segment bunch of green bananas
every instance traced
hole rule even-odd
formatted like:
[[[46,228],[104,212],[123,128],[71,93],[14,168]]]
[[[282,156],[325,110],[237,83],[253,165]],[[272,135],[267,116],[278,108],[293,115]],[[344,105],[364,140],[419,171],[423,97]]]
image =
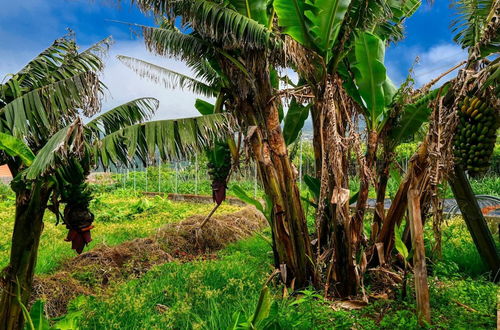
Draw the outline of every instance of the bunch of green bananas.
[[[226,188],[227,181],[231,167],[231,155],[230,148],[227,142],[217,142],[213,149],[207,150],[208,165],[207,163],[208,173],[212,181],[212,191],[213,199],[217,204],[221,204],[226,198]]]
[[[476,176],[485,172],[490,165],[490,160],[496,141],[496,132],[499,125],[499,117],[497,112],[486,102],[476,97],[466,97],[460,107],[459,116],[460,121],[455,134],[454,145],[455,161],[461,164],[468,172],[472,176]]]
[[[208,163],[207,165],[208,169],[208,173],[212,180],[225,181],[228,175],[231,168],[231,154],[227,143],[217,143],[212,151],[208,152]]]

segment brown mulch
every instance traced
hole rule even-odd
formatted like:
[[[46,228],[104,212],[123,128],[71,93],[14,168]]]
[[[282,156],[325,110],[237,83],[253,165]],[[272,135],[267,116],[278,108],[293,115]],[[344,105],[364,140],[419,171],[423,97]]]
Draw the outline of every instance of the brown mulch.
[[[101,246],[66,261],[58,272],[52,275],[36,277],[32,297],[32,301],[42,298],[45,302],[46,311],[51,318],[66,314],[68,302],[80,295],[87,295],[96,294],[108,288],[110,284],[122,282],[128,279],[139,277],[156,265],[174,261],[185,262],[195,260],[209,260],[217,258],[215,252],[240,239],[248,237],[255,232],[264,228],[267,223],[264,217],[253,207],[248,206],[239,211],[228,214],[214,215],[201,230],[199,226],[205,217],[201,215],[192,216],[178,223],[169,224],[163,227],[153,237],[136,239],[112,247],[106,246]]]

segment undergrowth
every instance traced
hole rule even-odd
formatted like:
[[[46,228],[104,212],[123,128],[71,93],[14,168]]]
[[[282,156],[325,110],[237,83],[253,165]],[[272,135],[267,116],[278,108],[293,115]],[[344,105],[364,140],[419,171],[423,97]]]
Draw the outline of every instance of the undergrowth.
[[[174,262],[156,266],[140,278],[117,284],[104,296],[89,296],[77,298],[69,315],[78,314],[78,327],[82,329],[97,328],[146,329],[227,329],[238,322],[252,317],[263,285],[272,270],[272,251],[266,240],[259,235],[231,245],[218,253],[216,260],[200,260],[182,263]],[[493,329],[495,325],[495,306],[497,286],[486,280],[486,268],[479,256],[462,220],[456,217],[447,223],[443,232],[443,256],[438,262],[428,262],[432,312],[432,328],[459,329]],[[323,299],[316,291],[305,290],[283,299],[283,287],[271,281],[272,305],[266,321],[267,327],[277,329],[286,328],[303,329],[320,328],[353,329],[417,329],[414,294],[410,289],[405,300],[398,291],[394,300],[376,300],[360,310],[344,310]],[[98,193],[91,206],[96,215],[96,228],[93,232],[95,240],[90,247],[100,244],[115,245],[139,237],[146,237],[164,224],[180,220],[191,215],[208,213],[213,205],[172,202],[161,197],[145,198],[128,190],[118,190],[113,193]],[[37,273],[51,273],[66,259],[74,255],[64,238],[66,234],[64,226],[54,226],[55,218],[48,213],[41,243]],[[0,269],[7,264],[9,245],[1,242],[8,242],[11,234],[14,210],[12,196],[7,192],[0,201]],[[432,228],[426,226],[427,252],[432,250]],[[238,207],[223,205],[218,212],[234,212]],[[312,229],[314,209],[308,211],[308,221]]]
[[[185,329],[230,329],[236,320],[246,320],[252,317],[263,285],[271,270],[271,251],[269,245],[260,237],[254,237],[232,245],[219,253],[219,260],[166,264],[156,267],[143,277],[120,286],[111,295],[104,297],[87,297],[80,301],[80,310],[85,317],[80,320],[81,328],[162,329],[166,328]],[[268,329],[332,329],[377,329],[384,328],[409,329],[418,328],[413,293],[403,300],[398,291],[396,300],[378,300],[359,310],[346,310],[334,307],[333,303],[325,300],[314,291],[305,290],[284,299],[282,286],[272,286],[273,303],[265,323]],[[466,276],[461,278],[437,275],[430,278],[432,313],[432,328],[461,329],[486,329],[495,327],[495,305],[496,285],[481,278],[471,279]],[[465,304],[471,311],[458,304]]]

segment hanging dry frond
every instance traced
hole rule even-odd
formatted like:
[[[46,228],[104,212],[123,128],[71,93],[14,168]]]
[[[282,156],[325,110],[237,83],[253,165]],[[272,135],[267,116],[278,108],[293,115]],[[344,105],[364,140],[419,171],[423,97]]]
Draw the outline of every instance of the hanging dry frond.
[[[5,116],[5,126],[14,136],[23,137],[27,137],[28,141],[36,141],[45,137],[50,136],[62,126],[67,125],[72,122],[77,114],[78,109],[84,109],[84,113],[89,116],[95,114],[100,108],[101,95],[100,82],[96,74],[88,72],[84,72],[28,92],[16,98],[0,109],[0,115]]]
[[[34,180],[51,173],[53,171],[58,167],[62,165],[71,157],[79,157],[83,152],[85,147],[83,123],[79,117],[70,125],[60,130],[50,138],[42,149],[37,154],[31,166],[26,170],[25,177],[29,180]]]
[[[200,81],[191,77],[145,61],[127,56],[120,55],[116,57],[129,68],[131,69],[141,77],[145,78],[152,81],[157,84],[163,85],[165,88],[172,89],[180,88],[181,90],[186,89],[194,93],[209,97],[213,97],[217,95],[218,91],[217,88],[202,81]]]

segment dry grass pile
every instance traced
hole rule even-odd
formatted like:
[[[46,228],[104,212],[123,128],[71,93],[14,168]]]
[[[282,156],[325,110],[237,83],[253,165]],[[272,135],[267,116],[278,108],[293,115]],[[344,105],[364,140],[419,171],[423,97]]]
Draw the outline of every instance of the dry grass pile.
[[[92,293],[90,289],[80,283],[79,281],[72,277],[70,273],[63,271],[50,276],[36,277],[34,283],[32,297],[33,295],[32,303],[37,300],[40,299],[46,302],[45,307],[47,314],[53,317],[65,314],[67,310],[68,303],[73,299],[81,295],[88,295]]]
[[[155,238],[165,251],[170,251],[174,254],[197,254],[208,253],[219,250],[231,243],[251,235],[255,232],[265,227],[267,223],[262,214],[253,207],[248,206],[237,212],[229,214],[215,215],[201,229],[200,226],[206,216],[196,215],[188,218],[178,223],[172,224],[161,228]]]
[[[155,265],[170,261],[172,261],[172,257],[166,252],[151,238],[141,238],[132,240],[113,247],[102,246],[80,255],[68,261],[64,264],[63,269],[71,273],[89,286],[105,286],[117,279],[126,279],[130,277],[138,277]]]
[[[241,210],[230,214],[214,215],[201,230],[200,225],[206,217],[201,215],[192,216],[178,223],[172,223],[160,229],[156,235],[150,238],[135,239],[113,247],[104,246],[98,247],[69,260],[63,264],[61,271],[53,275],[37,278],[34,289],[33,300],[41,299],[45,300],[46,311],[50,317],[60,316],[66,313],[67,303],[79,295],[97,294],[113,283],[118,283],[131,278],[139,277],[155,265],[177,260],[186,261],[200,258],[205,259],[211,259],[217,256],[209,254],[225,247],[230,243],[249,236],[265,227],[267,223],[264,217],[253,207],[246,207]]]

